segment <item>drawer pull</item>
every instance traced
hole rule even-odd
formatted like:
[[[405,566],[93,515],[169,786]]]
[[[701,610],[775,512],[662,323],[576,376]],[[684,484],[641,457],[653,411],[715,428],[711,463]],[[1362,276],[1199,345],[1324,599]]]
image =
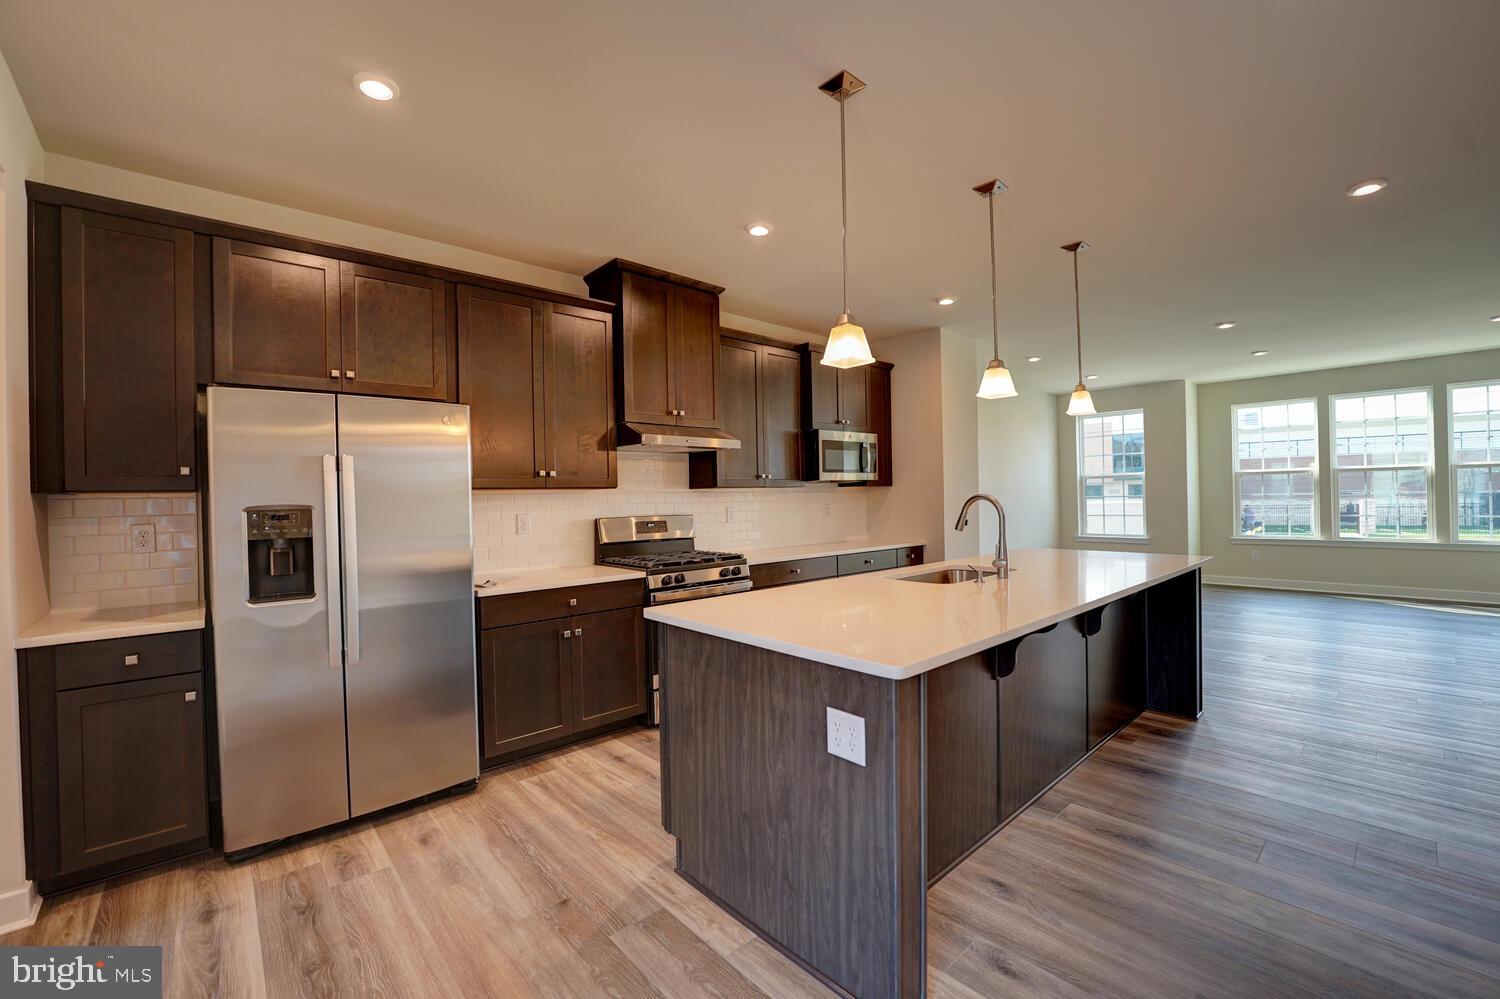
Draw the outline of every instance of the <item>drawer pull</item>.
[[[572,630],[563,630],[561,637],[564,639],[571,639],[573,633]]]
[[[189,691],[184,693],[184,702],[194,702],[197,698],[197,691]]]
[[[568,605],[571,606],[576,606],[578,602],[576,598],[569,598]]]
[[[339,378],[339,373],[338,369],[330,369],[329,377],[335,379]]]
[[[125,656],[124,657],[123,662],[124,666],[135,666],[139,665],[139,654],[130,654]]]
[[[796,567],[789,569],[789,574],[794,575],[800,574],[802,570]]]
[[[864,559],[862,564],[868,565],[872,565],[874,564],[872,559]]]
[[[354,370],[350,369],[351,370],[345,370],[344,377],[349,380],[355,380],[355,374]]]

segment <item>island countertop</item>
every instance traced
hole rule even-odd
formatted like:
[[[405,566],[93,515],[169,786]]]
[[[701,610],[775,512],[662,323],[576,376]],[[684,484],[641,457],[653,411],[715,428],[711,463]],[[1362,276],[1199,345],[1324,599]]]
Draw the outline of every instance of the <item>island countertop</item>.
[[[902,578],[950,567],[989,567],[986,556],[958,559],[647,608],[648,620],[889,679],[902,680],[1031,633],[1189,571],[1210,560],[1204,556],[1077,550],[1033,549],[1011,552],[1012,575],[1007,581],[943,584],[914,582]]]

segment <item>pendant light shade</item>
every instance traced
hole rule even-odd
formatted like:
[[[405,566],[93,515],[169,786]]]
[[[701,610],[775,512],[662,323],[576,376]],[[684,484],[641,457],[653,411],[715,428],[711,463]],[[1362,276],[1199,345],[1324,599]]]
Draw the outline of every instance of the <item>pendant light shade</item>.
[[[1000,357],[998,342],[998,318],[996,252],[994,228],[994,197],[1007,189],[998,178],[975,186],[974,191],[987,201],[988,205],[992,291],[992,337],[994,353],[983,374],[977,396],[983,399],[998,399],[1015,397],[1017,393],[1011,374]]]
[[[864,83],[845,69],[820,86],[820,90],[839,103],[840,129],[842,248],[843,274],[843,308],[835,325],[831,328],[821,363],[827,366],[846,369],[874,363],[875,359],[870,350],[864,329],[856,323],[848,307],[847,202],[847,157],[846,153],[845,102],[865,87]]]
[[[1061,248],[1070,253],[1073,259],[1073,268],[1075,299],[1075,328],[1077,341],[1078,382],[1071,396],[1066,415],[1075,416],[1095,415],[1096,410],[1090,394],[1084,383],[1081,358],[1081,310],[1078,274],[1078,252],[1088,248],[1088,243],[1079,241],[1065,245]]]

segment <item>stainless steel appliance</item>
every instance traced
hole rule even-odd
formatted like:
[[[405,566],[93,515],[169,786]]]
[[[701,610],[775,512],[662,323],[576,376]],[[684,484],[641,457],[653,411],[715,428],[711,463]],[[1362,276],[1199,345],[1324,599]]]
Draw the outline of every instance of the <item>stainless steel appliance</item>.
[[[874,481],[878,475],[879,437],[874,433],[818,430],[810,432],[810,464],[816,471],[817,480],[842,482]]]
[[[596,563],[642,571],[645,575],[647,603],[656,604],[748,591],[752,588],[749,565],[743,554],[696,549],[693,521],[691,514],[601,518],[596,520]],[[660,679],[655,627],[648,628],[648,725],[660,723]]]
[[[207,539],[224,844],[230,854],[478,779],[468,407],[353,396],[214,387],[207,390]]]

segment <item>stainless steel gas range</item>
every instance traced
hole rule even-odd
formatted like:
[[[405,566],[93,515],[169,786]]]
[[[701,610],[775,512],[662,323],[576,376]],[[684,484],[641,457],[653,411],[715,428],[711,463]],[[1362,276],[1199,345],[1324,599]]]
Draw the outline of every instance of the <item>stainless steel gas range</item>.
[[[687,513],[649,516],[600,518],[596,520],[596,564],[639,570],[645,574],[647,602],[653,604],[695,599],[751,590],[752,584],[747,559],[743,554],[696,549],[693,517]],[[647,626],[649,725],[660,724],[660,674],[656,628]]]
[[[746,558],[742,554],[699,549],[695,547],[693,518],[689,513],[648,516],[599,518],[596,522],[596,564],[640,570],[646,574],[647,602],[655,604],[733,593],[751,589],[750,573]]]

